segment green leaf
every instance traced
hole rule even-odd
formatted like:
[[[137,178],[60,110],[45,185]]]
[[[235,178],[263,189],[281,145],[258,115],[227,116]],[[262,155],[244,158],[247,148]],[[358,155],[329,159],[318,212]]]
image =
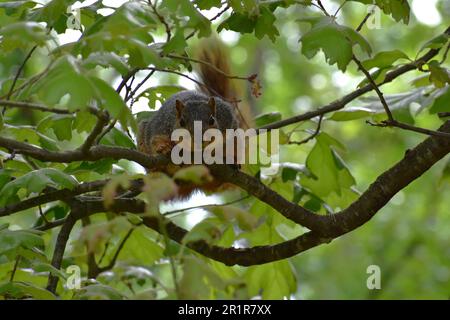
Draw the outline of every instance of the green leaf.
[[[183,263],[183,275],[180,281],[179,286],[180,290],[179,295],[179,299],[206,299],[211,298],[212,290],[217,290],[221,291],[226,289],[227,285],[221,274],[217,273],[211,266],[210,264],[199,258],[194,256],[185,256]]]
[[[375,111],[368,108],[358,107],[351,107],[344,109],[345,110],[335,112],[329,119],[331,120],[338,121],[349,121],[357,119],[364,118],[368,117],[374,113]]]
[[[430,49],[439,49],[443,47],[448,41],[450,37],[448,34],[441,34],[426,42],[420,49],[419,53],[425,49],[427,48]]]
[[[302,165],[295,163],[294,163],[285,162],[281,164],[282,171],[281,172],[282,181],[285,182],[291,181],[295,181],[298,173],[302,172],[306,174],[308,174],[306,167]]]
[[[70,174],[76,175],[82,173],[96,172],[102,175],[110,173],[112,169],[112,165],[117,162],[117,160],[109,159],[101,159],[103,160],[98,160],[94,162],[89,162],[85,161],[81,162],[74,162],[68,165],[64,170],[65,173]]]
[[[51,264],[38,261],[39,262],[33,262],[32,265],[32,269],[36,272],[49,272],[49,273],[62,279],[67,279],[67,275],[63,272],[61,270],[57,269],[53,266]]]
[[[158,101],[162,104],[170,97],[174,94],[181,91],[186,90],[185,88],[180,86],[174,85],[162,85],[160,86],[150,87],[137,96],[136,99],[137,101],[140,97],[144,97],[148,99],[148,106],[152,109],[156,109],[156,101]]]
[[[49,186],[57,188],[66,188],[71,189],[77,185],[77,181],[70,176],[56,169],[50,168],[45,168],[43,169],[35,170],[24,175],[6,184],[0,191],[0,205],[4,205],[21,189],[25,189],[28,196],[31,193],[40,193],[45,187]]]
[[[330,17],[324,17],[314,24],[310,31],[303,35],[300,40],[302,44],[302,52],[306,57],[310,59],[316,55],[321,49],[324,53],[327,61],[330,65],[337,63],[338,68],[344,72],[352,58],[354,45],[359,45],[366,53],[370,54],[371,50],[370,46],[366,40],[361,35],[351,28],[339,25]]]
[[[88,300],[123,300],[125,297],[113,288],[102,284],[93,284],[84,287],[77,291],[74,297],[75,299]]]
[[[208,10],[214,7],[221,7],[221,0],[195,0],[194,2],[200,10]]]
[[[265,6],[260,6],[260,14],[255,25],[255,35],[258,39],[262,39],[266,34],[270,38],[273,43],[278,35],[280,34],[274,24],[276,19],[273,13]]]
[[[434,100],[445,92],[445,88],[438,89],[431,92],[430,87],[421,87],[404,93],[388,95],[383,95],[391,111],[395,111],[404,109],[409,112],[409,108],[412,103],[416,103],[420,105],[420,107],[416,113],[420,112],[432,104]],[[385,112],[382,104],[377,96],[370,97],[363,97],[358,100],[367,103],[360,107],[371,110],[376,114],[384,114]]]
[[[18,299],[31,298],[42,300],[55,300],[56,298],[50,291],[46,290],[35,285],[31,283],[21,282],[8,282],[0,285],[0,295],[6,295],[6,294]]]
[[[376,67],[381,69],[389,67],[396,61],[400,59],[405,59],[409,60],[408,56],[403,52],[399,50],[394,50],[390,51],[385,51],[377,53],[374,57],[366,60],[362,62],[362,64],[365,68],[370,70],[371,69]]]
[[[120,253],[119,259],[124,262],[141,264],[150,265],[154,263],[163,257],[163,248],[158,244],[151,231],[147,230],[144,228],[136,228],[133,232],[125,244],[124,247]]]
[[[183,239],[182,242],[184,244],[201,240],[205,241],[209,243],[213,243],[218,240],[222,236],[224,227],[222,222],[216,218],[207,218],[202,221],[194,226]]]
[[[67,20],[69,16],[68,11],[69,6],[76,2],[76,0],[51,0],[43,6],[36,9],[29,19],[41,22],[46,22],[48,26],[54,29],[59,33],[64,33],[67,27]]]
[[[208,210],[225,222],[230,222],[236,220],[238,223],[240,228],[245,231],[250,231],[255,229],[259,224],[259,218],[248,211],[234,206],[221,206],[219,207],[209,207]]]
[[[122,75],[128,74],[130,70],[129,66],[126,64],[125,59],[119,56],[113,52],[95,52],[90,54],[87,58],[83,60],[82,65],[87,68],[91,69],[97,66],[101,66],[106,68],[111,67],[113,68]]]
[[[16,230],[14,231],[6,229],[2,229],[0,232],[0,256],[8,251],[12,251],[16,250],[20,247],[27,249],[31,249],[35,247],[44,247],[44,241],[40,235],[41,233],[30,230]]]
[[[39,122],[37,126],[37,130],[44,133],[51,128],[55,134],[58,140],[62,141],[65,140],[72,140],[72,125],[74,118],[72,115],[53,114],[45,118]]]
[[[142,122],[142,121],[146,121],[151,120],[153,116],[155,116],[157,111],[141,111],[143,112],[138,112],[136,115],[135,113],[136,121],[138,124]]]
[[[89,112],[85,111],[80,112],[76,113],[75,118],[72,125],[72,129],[76,130],[78,133],[87,132],[85,133],[90,133],[94,127],[97,121],[97,117]]]
[[[94,77],[89,77],[89,79],[95,86],[99,93],[101,107],[107,110],[113,118],[115,118],[119,120],[123,127],[127,128],[128,121],[134,120],[131,115],[131,113],[127,106],[119,94],[108,84],[104,80]]]
[[[41,46],[45,44],[50,38],[46,31],[45,27],[35,22],[29,22],[19,22],[10,24],[0,29],[0,37],[2,40],[0,43],[0,47],[2,50],[7,52],[19,48],[28,48],[31,44],[35,44]]]
[[[450,78],[449,71],[445,68],[440,66],[439,62],[435,60],[428,62],[428,66],[430,70],[430,76],[429,78],[432,83],[438,88],[443,88],[446,84],[450,84]]]
[[[183,27],[187,28],[198,29],[198,37],[206,37],[210,35],[211,31],[211,22],[197,10],[193,4],[188,0],[166,0],[160,5],[166,8],[172,13],[176,13],[177,18],[185,22],[184,23]]]
[[[46,221],[44,220],[44,216],[47,221],[56,220],[64,218],[67,214],[69,210],[69,207],[64,205],[56,205],[51,207],[43,212],[43,216],[39,216],[33,227],[36,227],[45,225]]]
[[[254,297],[261,294],[263,299],[278,299],[287,298],[296,291],[297,285],[291,264],[286,260],[285,260],[257,266],[252,266],[247,269],[245,275],[249,296]]]
[[[435,114],[441,112],[450,112],[450,93],[449,86],[447,86],[445,93],[438,97],[433,103],[430,109],[430,114]]]
[[[217,31],[219,32],[223,29],[230,30],[241,33],[252,33],[255,28],[257,20],[256,17],[249,17],[248,15],[237,12],[233,12],[230,16],[217,27]]]
[[[306,187],[318,196],[325,197],[334,192],[339,196],[342,195],[343,189],[347,189],[354,185],[355,181],[350,172],[336,152],[333,148],[338,148],[342,149],[345,147],[335,139],[325,133],[321,133],[316,138],[316,143],[306,159],[306,165],[307,167],[314,177],[310,178],[306,176],[302,176],[301,181],[302,186]]]
[[[33,1],[29,1],[27,0],[25,1],[4,1],[0,2],[0,8],[4,9],[7,16],[20,16],[23,12],[23,11],[33,7],[37,4]]]
[[[113,128],[101,139],[100,143],[104,145],[107,145],[119,147],[124,147],[130,149],[136,149],[136,145],[130,137],[120,130],[116,128]]]
[[[184,29],[177,29],[177,30],[172,38],[164,45],[164,49],[163,50],[164,54],[176,53],[177,54],[184,54],[186,47],[187,49],[187,44],[183,30]]]
[[[60,58],[56,61],[51,69],[45,77],[38,81],[36,85],[32,87],[31,93],[37,93],[41,101],[42,101],[47,105],[54,105],[60,102],[63,97],[67,95],[70,97],[67,102],[67,106],[70,111],[74,111],[78,109],[82,110],[86,108],[89,102],[94,98],[98,98],[98,93],[90,80],[86,77],[85,72],[80,66],[76,58],[68,55]],[[70,82],[70,86],[66,85]]]
[[[279,121],[283,118],[282,117],[281,113],[277,112],[271,112],[265,114],[259,115],[254,119],[256,127],[261,127],[277,121]]]
[[[41,146],[45,149],[53,151],[59,150],[56,144],[56,141],[53,140],[39,132],[35,131],[33,127],[27,126],[17,126],[5,125],[2,131],[2,135],[6,137],[12,138],[18,141],[26,142],[32,144]]]
[[[408,24],[410,17],[410,8],[407,0],[350,0],[369,5],[376,4],[385,14],[390,15],[397,21],[403,20],[403,23]]]

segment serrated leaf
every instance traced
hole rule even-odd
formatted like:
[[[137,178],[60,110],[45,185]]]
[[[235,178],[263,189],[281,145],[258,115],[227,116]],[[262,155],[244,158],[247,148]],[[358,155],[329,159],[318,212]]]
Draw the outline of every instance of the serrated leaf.
[[[326,17],[314,24],[310,31],[309,31],[302,36],[300,40],[302,47],[301,51],[306,57],[310,59],[316,55],[321,49],[324,53],[327,61],[330,65],[337,63],[338,68],[344,72],[352,58],[354,45],[359,45],[365,52],[370,54],[371,50],[370,46],[366,40],[358,33],[353,29],[336,24],[330,17]]]
[[[261,6],[260,9],[260,15],[259,15],[255,25],[255,35],[258,39],[262,39],[266,34],[273,43],[278,35],[279,37],[279,32],[274,24],[276,19],[273,13],[265,6]]]
[[[70,176],[56,169],[50,168],[43,168],[45,169],[34,170],[4,185],[4,186],[0,191],[0,205],[4,205],[21,189],[25,189],[28,196],[31,193],[40,193],[45,187],[50,186],[57,188],[66,188],[71,189],[77,185],[77,181]]]
[[[263,299],[281,299],[289,297],[297,289],[296,280],[292,268],[287,260],[280,261],[262,265],[249,267],[246,271],[245,277],[248,288],[249,295],[253,297],[261,294]]]
[[[403,20],[404,23],[407,24],[409,23],[410,15],[410,8],[407,0],[350,0],[369,5],[376,4],[385,14],[390,15],[397,21]]]
[[[385,51],[377,53],[374,57],[366,60],[362,62],[362,64],[365,68],[370,70],[371,69],[376,67],[380,69],[387,68],[385,67],[390,67],[394,62],[400,59],[407,59],[409,60],[408,56],[403,52],[399,50],[394,50],[390,51]]]

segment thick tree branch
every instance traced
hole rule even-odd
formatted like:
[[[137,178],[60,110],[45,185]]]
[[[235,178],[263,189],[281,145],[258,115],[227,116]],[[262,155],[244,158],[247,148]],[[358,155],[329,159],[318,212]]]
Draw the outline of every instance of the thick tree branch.
[[[0,217],[5,216],[21,211],[55,201],[61,200],[65,200],[70,199],[78,195],[83,194],[88,192],[97,191],[101,189],[109,180],[98,180],[100,181],[89,182],[80,184],[72,189],[64,189],[48,192],[38,196],[30,198],[14,204],[11,204],[0,209]]]
[[[71,232],[79,216],[83,214],[79,209],[72,206],[71,211],[65,221],[57,237],[54,251],[51,264],[57,269],[60,269],[62,262],[66,246]],[[50,292],[55,293],[56,291],[58,281],[58,277],[50,273],[48,280],[47,288]]]
[[[273,207],[287,218],[292,220],[318,233],[325,234],[334,234],[341,230],[345,230],[347,222],[339,222],[334,215],[328,216],[323,216],[315,214],[285,199],[256,179],[244,173],[227,166],[219,165],[213,165],[209,167],[213,174],[224,181],[232,183],[242,188]],[[42,161],[67,162],[79,160],[97,160],[103,158],[126,159],[134,161],[146,167],[150,168],[167,163],[168,159],[164,158],[153,158],[136,151],[122,148],[109,147],[101,146],[93,147],[87,155],[77,151],[55,152],[49,152],[23,143],[0,137],[0,146],[13,149],[18,153],[26,154]],[[440,142],[432,146],[438,147],[440,158],[432,158],[433,161],[430,165],[437,161],[449,152],[449,141],[441,141],[447,139],[434,136],[435,140],[427,139],[428,143],[435,141]],[[409,170],[415,169],[419,174],[418,176],[424,172],[419,170],[422,165],[407,163],[403,163],[402,166]],[[405,172],[399,176],[392,179],[391,183],[402,180],[409,175]],[[424,147],[422,151],[417,153],[418,156],[430,154],[430,150]],[[448,125],[449,121],[439,130],[448,133],[449,131]],[[396,193],[386,197],[382,206]],[[370,197],[378,197],[376,193]]]
[[[116,160],[125,159],[138,163],[147,168],[153,168],[164,165],[168,163],[168,159],[164,157],[150,157],[143,153],[130,149],[115,147],[101,146],[101,145],[92,147],[88,152],[84,153],[80,150],[62,151],[51,151],[39,148],[26,143],[21,142],[8,138],[0,137],[0,146],[12,152],[13,151],[17,154],[23,154],[44,162],[51,162],[68,163],[78,161],[94,161],[107,158],[116,159]]]
[[[431,136],[413,149],[406,153],[405,157],[391,168],[379,176],[373,184],[352,204],[341,212],[332,215],[322,216],[316,215],[290,202],[255,179],[233,169],[222,166],[210,166],[212,173],[226,181],[236,184],[290,218],[299,219],[317,229],[306,233],[296,238],[279,244],[249,248],[225,248],[209,244],[204,241],[196,241],[188,244],[189,248],[210,258],[231,265],[237,264],[246,266],[265,263],[287,258],[321,244],[329,242],[334,239],[359,227],[371,219],[395,194],[424,173],[434,164],[450,152],[450,143],[448,139],[436,136]],[[96,213],[108,211],[120,213],[122,212],[141,213],[145,212],[145,202],[135,199],[116,199],[112,206],[105,208],[102,200],[87,201],[83,202],[83,215],[77,215],[77,219]],[[144,225],[162,233],[162,226],[173,241],[181,242],[188,232],[162,216],[143,216]],[[447,121],[439,130],[443,132],[450,132],[450,121]]]

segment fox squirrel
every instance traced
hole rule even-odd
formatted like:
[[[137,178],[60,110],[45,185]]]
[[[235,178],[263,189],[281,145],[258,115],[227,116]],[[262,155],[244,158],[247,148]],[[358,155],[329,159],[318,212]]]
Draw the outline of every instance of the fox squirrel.
[[[201,121],[203,132],[210,128],[217,128],[224,134],[226,129],[235,129],[244,127],[242,117],[237,107],[235,93],[229,78],[229,67],[228,60],[220,44],[212,41],[208,46],[204,45],[198,58],[203,61],[199,71],[200,81],[205,86],[200,86],[195,90],[183,91],[175,94],[165,101],[153,117],[149,120],[144,120],[139,124],[138,143],[139,151],[153,156],[158,155],[170,155],[171,151],[175,144],[171,139],[171,135],[174,130],[180,128],[187,129],[193,137],[194,131],[194,121]],[[179,186],[180,197],[187,197],[195,190],[199,189],[208,192],[216,192],[223,187],[221,182],[214,180],[200,186]],[[170,175],[179,170],[179,166],[170,164],[166,167],[154,169],[150,171],[162,171]]]

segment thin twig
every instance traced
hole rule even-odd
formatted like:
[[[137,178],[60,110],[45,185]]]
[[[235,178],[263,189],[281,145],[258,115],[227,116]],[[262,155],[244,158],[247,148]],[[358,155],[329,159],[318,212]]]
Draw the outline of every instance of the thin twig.
[[[358,65],[359,70],[361,70],[364,74],[372,86],[378,96],[383,107],[388,117],[389,122],[394,120],[394,119],[391,111],[383,95],[383,94],[368,71],[356,57],[354,54],[351,59]]]
[[[444,132],[431,130],[411,125],[394,120],[387,120],[383,121],[380,123],[374,123],[368,120],[365,122],[371,125],[371,126],[384,127],[397,127],[402,129],[419,133],[432,136],[444,137],[445,138],[450,138],[450,133],[446,133]]]
[[[137,84],[135,88],[131,91],[129,96],[127,96],[125,101],[127,102],[128,100],[132,99],[132,105],[134,102],[134,97],[136,93],[149,78],[154,74],[156,70],[151,70],[145,77],[142,81]]]
[[[432,135],[449,138],[450,134],[422,128],[400,122],[394,119],[393,115],[385,99],[383,94],[374,80],[368,71],[356,57],[357,56],[353,55],[352,59],[357,65],[359,69],[363,72],[375,91],[378,96],[381,103],[387,115],[388,120],[382,122],[381,126],[386,126],[402,128],[403,129],[420,133],[428,135]]]
[[[316,129],[313,134],[312,134],[306,138],[300,141],[289,141],[288,144],[294,144],[299,145],[304,144],[315,138],[320,132],[322,120],[324,115],[322,113],[319,117],[318,123]]]
[[[166,43],[170,41],[171,39],[171,29],[169,25],[162,15],[158,13],[156,6],[156,1],[154,5],[150,0],[148,2],[152,9],[154,14],[155,14],[160,22],[164,25],[166,33]]]
[[[98,118],[94,128],[90,133],[83,144],[82,144],[80,148],[83,153],[88,153],[90,148],[95,144],[97,144],[100,140],[96,138],[98,138],[106,124],[109,120],[109,114],[106,112],[102,112],[98,114]]]
[[[374,12],[374,9],[371,10],[371,11],[367,13],[363,20],[361,22],[356,29],[357,32],[361,31],[361,30],[369,18]]]
[[[113,268],[121,251],[124,247],[126,242],[130,237],[135,229],[134,227],[129,229],[125,236],[119,244],[119,245],[113,257],[108,265],[103,267],[99,267],[99,273],[109,270]],[[100,259],[99,263],[101,263],[102,259]],[[106,253],[106,248],[105,251]]]
[[[440,62],[440,64],[442,64],[446,61],[450,48],[450,42],[449,42],[445,50],[442,58]]]
[[[74,211],[76,210],[72,205],[72,210],[69,214],[64,223],[57,237],[51,265],[57,269],[60,269],[62,262],[68,239],[73,228],[77,220],[75,215],[79,214]],[[55,294],[58,282],[58,277],[50,273],[48,280],[47,290]]]
[[[37,45],[35,45],[29,52],[20,66],[16,74],[12,84],[9,91],[8,90],[7,98],[5,99],[9,100],[10,99],[17,81],[26,64],[31,57],[34,52],[37,48]]]
[[[325,15],[330,16],[329,14],[323,5],[321,1],[322,0],[317,0],[317,4],[320,9],[322,10]]]
[[[33,53],[37,48],[37,45],[35,45],[29,52],[22,63],[19,67],[19,68],[15,75],[13,82],[6,96],[6,100],[10,100],[11,97],[14,91],[14,89],[19,77],[23,70],[26,64],[31,57]],[[5,107],[4,107],[2,111],[2,114],[4,114],[6,110]]]
[[[337,15],[343,7],[348,1],[346,0],[344,0],[333,15],[335,18]]]
[[[12,282],[13,282],[16,271],[18,267],[18,265],[21,259],[21,255],[17,255],[17,257],[16,257],[12,272],[11,271],[11,275],[9,281]]]

